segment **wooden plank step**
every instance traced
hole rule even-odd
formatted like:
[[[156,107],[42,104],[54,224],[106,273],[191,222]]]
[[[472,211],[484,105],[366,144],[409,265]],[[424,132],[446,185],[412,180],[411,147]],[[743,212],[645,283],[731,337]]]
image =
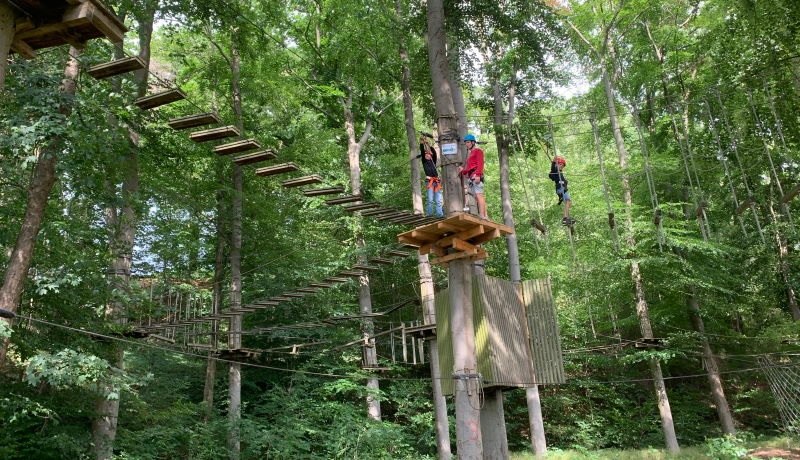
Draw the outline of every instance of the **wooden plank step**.
[[[130,72],[145,69],[145,64],[143,60],[137,56],[132,56],[93,66],[87,70],[87,73],[95,79],[104,79]]]
[[[282,296],[277,296],[271,297],[267,300],[279,302],[283,302],[292,301],[293,299],[289,297],[284,296],[280,295]]]
[[[240,153],[261,148],[261,145],[254,139],[246,139],[225,144],[214,147],[213,151],[218,155],[227,155],[236,153]]]
[[[366,274],[365,273],[365,272],[358,270],[340,270],[335,276],[347,277],[358,278]]]
[[[378,220],[383,221],[390,221],[393,219],[404,217],[412,216],[411,212],[405,211],[395,211],[397,212],[384,214],[374,217]]]
[[[186,98],[186,94],[181,90],[177,88],[168,90],[155,94],[142,97],[134,101],[134,105],[143,110],[148,110],[178,101]]]
[[[290,188],[320,183],[322,182],[322,177],[317,174],[309,175],[294,179],[286,180],[281,183],[282,186],[286,188]]]
[[[325,283],[317,282],[315,283],[309,283],[309,287],[325,288],[329,288],[333,286],[335,284],[329,283]]]
[[[277,301],[267,300],[261,300],[253,302],[253,305],[260,306],[276,306],[280,304],[281,303]]]
[[[398,224],[418,219],[418,215],[413,214],[409,212],[406,212],[402,214],[385,220],[389,222]]]
[[[307,293],[293,291],[291,292],[283,293],[282,295],[283,297],[296,298],[301,298],[306,297]]]
[[[382,205],[378,204],[380,203],[371,202],[367,203],[359,203],[350,205],[346,205],[341,208],[348,212],[353,212],[378,208]]]
[[[407,251],[399,250],[390,250],[385,253],[385,254],[389,256],[396,257],[406,257],[411,255],[411,253]]]
[[[239,130],[233,126],[227,126],[223,127],[215,128],[192,132],[189,136],[190,140],[198,143],[239,136],[240,134]]]
[[[361,216],[375,217],[392,213],[399,212],[396,208],[388,208],[380,207],[382,208],[368,210],[361,212]]]
[[[341,197],[325,200],[325,203],[330,206],[343,204],[350,203],[363,200],[361,195],[347,195]]]
[[[300,169],[296,164],[291,162],[281,164],[267,167],[260,168],[255,171],[255,174],[262,177],[266,177],[296,171]]]
[[[348,278],[337,276],[332,276],[324,279],[324,281],[332,283],[344,283],[350,281],[350,279]]]
[[[219,117],[216,113],[209,112],[207,113],[196,114],[175,118],[169,120],[168,125],[171,128],[175,130],[181,130],[213,124],[217,124],[221,121]]]
[[[243,154],[238,156],[234,157],[233,162],[240,165],[247,165],[264,161],[276,159],[277,155],[272,149],[266,149],[255,152]]]
[[[316,287],[308,287],[304,288],[298,288],[296,291],[304,293],[314,294],[319,292],[323,289],[322,288]]]
[[[381,257],[374,257],[368,260],[371,262],[384,265],[391,265],[395,263],[392,259]]]
[[[370,271],[375,271],[380,270],[380,268],[375,266],[364,264],[356,264],[351,267],[353,270]]]
[[[303,190],[302,192],[305,196],[310,197],[322,196],[326,195],[335,194],[339,194],[344,192],[344,187],[332,187],[312,189]]]

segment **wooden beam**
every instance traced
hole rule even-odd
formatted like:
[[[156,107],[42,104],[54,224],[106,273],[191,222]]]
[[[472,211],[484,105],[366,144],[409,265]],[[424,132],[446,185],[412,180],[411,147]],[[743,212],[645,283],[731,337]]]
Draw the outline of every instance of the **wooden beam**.
[[[37,56],[37,52],[23,40],[14,40],[11,45],[11,51],[12,51],[27,59],[35,59]]]
[[[195,114],[182,117],[174,118],[169,120],[168,126],[175,130],[181,130],[213,124],[217,124],[221,121],[218,115],[215,113],[208,112],[208,113]]]

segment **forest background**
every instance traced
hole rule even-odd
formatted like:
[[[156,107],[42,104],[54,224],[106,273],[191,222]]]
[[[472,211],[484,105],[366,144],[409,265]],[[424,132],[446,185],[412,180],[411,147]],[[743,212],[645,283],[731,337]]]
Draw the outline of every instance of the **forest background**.
[[[243,317],[244,347],[271,351],[242,369],[241,420],[229,418],[227,365],[186,344],[212,345],[211,333],[192,324],[170,342],[129,338],[129,331],[142,322],[233,307],[302,286],[396,247],[396,234],[407,228],[348,213],[235,165],[166,125],[169,118],[211,110],[305,172],[321,174],[325,185],[353,189],[351,155],[357,143],[361,191],[368,199],[401,209],[412,209],[411,164],[402,96],[403,68],[409,71],[415,129],[435,132],[424,3],[350,0],[236,1],[149,0],[108,2],[131,28],[122,47],[94,40],[81,52],[74,95],[61,86],[71,51],[67,46],[45,50],[33,61],[11,55],[0,110],[0,238],[6,275],[0,298],[19,318],[1,332],[11,338],[2,373],[0,458],[225,458],[234,447],[245,458],[434,458],[437,452],[428,363],[400,363],[398,346],[377,338],[381,388],[367,388],[360,346],[341,347],[362,337],[358,319],[321,322],[328,318],[359,313],[358,286],[353,283]],[[486,150],[489,215],[502,220],[497,139],[510,139],[510,183],[523,280],[550,277],[555,291],[568,383],[541,387],[547,445],[554,449],[661,448],[664,442],[647,363],[660,362],[680,445],[701,445],[724,435],[707,380],[710,359],[718,367],[739,439],[779,435],[786,428],[762,368],[768,362],[798,374],[797,232],[792,213],[798,181],[800,66],[800,5],[793,1],[595,0],[569,2],[445,1],[451,67],[466,99],[466,122]],[[409,256],[370,274],[371,301],[376,312],[398,308],[373,320],[376,333],[422,318],[416,260]],[[53,180],[27,269],[21,270],[14,260],[45,165],[53,167]],[[573,237],[560,226],[561,211],[547,174],[554,151],[566,158],[576,224]],[[507,431],[512,451],[531,449],[524,390],[505,393]],[[107,81],[94,80],[84,72],[89,66],[127,55],[142,56],[150,70]],[[643,347],[630,261],[637,261],[658,347]],[[188,99],[150,112],[131,105],[136,97],[178,85]],[[488,244],[487,274],[508,279],[507,246],[500,240]],[[380,422],[367,414],[364,398],[381,400]],[[435,266],[432,276],[437,289],[447,286],[446,272]],[[575,94],[558,96],[573,78],[585,82]],[[15,296],[8,277],[13,270],[24,280]],[[228,325],[221,324],[218,344],[226,346]],[[620,141],[630,156],[621,162]],[[232,422],[239,442],[231,444]]]

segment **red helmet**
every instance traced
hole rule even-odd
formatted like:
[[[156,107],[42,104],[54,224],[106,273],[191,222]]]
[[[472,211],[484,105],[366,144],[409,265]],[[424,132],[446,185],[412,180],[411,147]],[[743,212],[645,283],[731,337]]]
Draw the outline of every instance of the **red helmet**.
[[[559,156],[556,156],[553,161],[559,165],[564,166],[566,166],[566,161],[563,157]]]

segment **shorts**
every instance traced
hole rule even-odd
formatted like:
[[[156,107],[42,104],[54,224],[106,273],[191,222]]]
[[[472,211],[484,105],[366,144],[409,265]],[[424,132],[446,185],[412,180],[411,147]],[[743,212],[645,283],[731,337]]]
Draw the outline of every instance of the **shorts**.
[[[483,194],[484,192],[484,186],[483,181],[478,180],[480,181],[475,182],[471,180],[469,180],[468,187],[469,193],[474,194]]]
[[[565,201],[571,201],[570,197],[569,192],[564,190],[563,187],[559,187],[556,192],[558,196],[562,198]]]

